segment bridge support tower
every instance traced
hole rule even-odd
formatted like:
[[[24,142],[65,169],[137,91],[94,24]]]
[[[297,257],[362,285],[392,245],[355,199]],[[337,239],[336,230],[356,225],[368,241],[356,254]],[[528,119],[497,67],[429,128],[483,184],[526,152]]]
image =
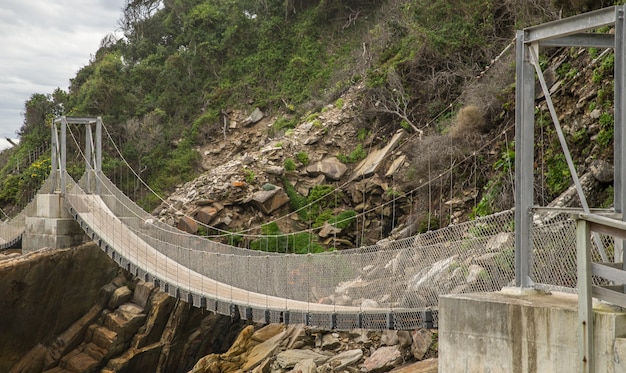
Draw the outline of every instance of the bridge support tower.
[[[88,239],[81,227],[68,212],[65,206],[64,196],[66,191],[67,127],[71,125],[85,126],[85,146],[84,153],[88,192],[100,193],[100,184],[97,177],[101,173],[102,153],[101,149],[102,123],[101,117],[69,117],[63,116],[55,119],[52,124],[51,171],[54,186],[49,194],[40,194],[36,196],[36,212],[34,216],[27,216],[25,221],[26,227],[22,237],[22,248],[23,252],[35,251],[45,247],[54,248],[63,248],[79,245]],[[95,126],[95,136],[93,135],[92,126]]]

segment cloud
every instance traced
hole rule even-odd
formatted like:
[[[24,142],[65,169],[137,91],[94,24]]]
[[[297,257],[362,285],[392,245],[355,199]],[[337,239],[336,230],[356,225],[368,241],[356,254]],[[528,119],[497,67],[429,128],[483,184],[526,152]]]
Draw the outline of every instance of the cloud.
[[[117,20],[121,17],[124,0],[28,0],[4,0],[0,8],[0,97],[0,138],[13,137],[23,122],[24,103],[35,93],[50,94],[58,87],[66,90],[70,81],[79,69],[89,63],[90,58],[98,49],[101,41],[107,34],[114,33],[118,29]]]

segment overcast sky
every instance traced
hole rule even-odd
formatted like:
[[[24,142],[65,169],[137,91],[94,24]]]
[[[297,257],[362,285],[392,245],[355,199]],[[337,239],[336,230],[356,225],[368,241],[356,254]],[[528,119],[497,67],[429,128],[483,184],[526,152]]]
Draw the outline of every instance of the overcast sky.
[[[80,68],[88,64],[91,55],[95,54],[103,37],[118,30],[117,20],[121,17],[124,0],[0,0],[0,138],[9,137],[13,138],[23,123],[24,104],[33,93],[51,94],[57,87],[67,91],[69,81]]]

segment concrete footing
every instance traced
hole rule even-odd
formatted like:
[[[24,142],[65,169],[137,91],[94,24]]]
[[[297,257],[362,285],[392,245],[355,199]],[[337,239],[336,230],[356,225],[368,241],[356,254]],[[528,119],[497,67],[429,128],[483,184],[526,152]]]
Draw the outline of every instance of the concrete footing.
[[[45,247],[54,248],[65,248],[79,245],[88,239],[79,225],[69,214],[64,206],[63,196],[58,193],[54,194],[38,194],[36,197],[36,212],[35,216],[27,216],[25,219],[25,230],[22,237],[22,249],[23,253],[38,250]]]
[[[580,361],[578,349],[578,323],[577,296],[563,293],[545,294],[529,292],[499,292],[450,295],[439,298],[439,373],[466,372],[504,372],[508,373],[523,372],[578,372]],[[592,363],[596,372],[626,372],[626,312],[619,308],[601,304],[594,304],[594,353]]]

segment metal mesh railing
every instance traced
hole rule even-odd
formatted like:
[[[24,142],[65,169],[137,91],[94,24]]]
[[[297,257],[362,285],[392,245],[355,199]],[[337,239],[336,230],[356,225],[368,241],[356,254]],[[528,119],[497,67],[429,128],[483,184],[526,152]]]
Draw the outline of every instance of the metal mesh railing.
[[[513,213],[508,211],[481,219],[409,238],[356,249],[306,255],[265,253],[230,246],[185,233],[159,222],[139,208],[106,179],[101,180],[102,197],[90,195],[68,177],[66,201],[88,232],[123,266],[142,276],[159,280],[170,294],[188,298],[195,304],[212,304],[226,313],[228,303],[259,310],[288,311],[294,316],[308,315],[314,319],[324,320],[328,314],[343,315],[333,319],[338,327],[366,323],[376,325],[389,321],[383,314],[395,313],[395,328],[414,328],[421,319],[414,310],[436,308],[441,294],[499,290],[514,279],[513,231]],[[367,316],[354,318],[362,313]],[[84,179],[80,182],[87,188]]]
[[[85,192],[93,188],[84,176],[78,184],[65,174],[67,188],[65,198],[67,206],[89,236],[123,267],[140,277],[157,282],[168,294],[188,300],[192,304],[225,313],[235,312],[258,321],[291,318],[293,323],[301,319],[312,325],[331,326],[344,329],[358,326],[374,328],[394,327],[398,329],[409,329],[423,325],[424,317],[420,310],[436,310],[430,317],[436,326],[436,313],[439,297],[445,294],[495,291],[514,283],[514,211],[506,211],[483,218],[396,241],[383,240],[379,244],[355,249],[305,255],[268,253],[230,246],[186,233],[159,221],[136,205],[106,178],[101,178],[101,195]],[[576,292],[576,264],[575,224],[569,214],[552,214],[543,216],[536,213],[532,233],[533,246],[531,278],[537,286]],[[3,240],[19,237],[25,228],[25,216],[35,215],[36,204],[32,201],[16,218],[0,226],[0,234]],[[607,255],[613,256],[613,239],[606,236],[601,236]],[[52,179],[48,179],[40,189],[47,194],[52,188]],[[593,256],[599,257],[598,249],[594,246]]]
[[[536,287],[548,290],[554,290],[575,293],[577,285],[576,233],[576,224],[570,213],[564,213],[558,214],[553,212],[545,215],[546,219],[542,219],[542,214],[536,214],[532,232],[533,243],[532,264],[532,278]],[[605,251],[611,259],[614,254],[613,250],[614,244],[613,236],[599,235]],[[592,246],[592,255],[595,261],[601,261],[598,245],[593,241]],[[594,284],[599,285],[601,280],[593,278]]]
[[[49,193],[53,191],[53,180],[50,176],[44,182],[37,193],[33,195],[32,200],[23,208],[21,212],[8,221],[4,222],[0,222],[0,250],[8,249],[15,246],[21,239],[21,237],[26,227],[26,222],[25,220],[27,216],[35,216],[37,206],[36,203],[36,196],[40,193]]]

